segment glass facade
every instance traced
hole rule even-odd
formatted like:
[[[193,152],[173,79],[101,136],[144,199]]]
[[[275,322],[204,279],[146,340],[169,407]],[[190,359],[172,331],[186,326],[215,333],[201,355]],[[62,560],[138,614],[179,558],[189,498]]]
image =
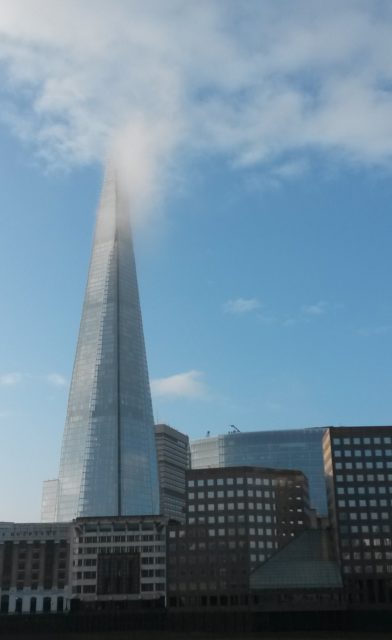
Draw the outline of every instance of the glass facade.
[[[205,438],[191,442],[191,464],[193,469],[204,468],[211,466],[223,467],[244,465],[288,469],[297,469],[303,472],[309,480],[310,505],[321,515],[327,515],[327,504],[322,441],[324,428],[308,428],[304,429],[281,430],[232,433],[213,437]]]
[[[57,517],[58,521],[66,521],[81,516],[158,514],[159,510],[159,489],[152,408],[132,239],[127,205],[119,190],[114,173],[110,168],[106,174],[100,204],[69,397],[67,415],[61,452]]]
[[[58,479],[54,479],[52,480],[47,480],[43,482],[42,498],[41,509],[41,522],[56,522],[56,513],[58,494]]]

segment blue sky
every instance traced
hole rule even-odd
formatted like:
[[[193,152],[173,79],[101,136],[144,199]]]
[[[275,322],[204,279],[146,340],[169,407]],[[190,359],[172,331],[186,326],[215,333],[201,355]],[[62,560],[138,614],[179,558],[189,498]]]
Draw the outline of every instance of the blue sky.
[[[392,305],[390,290],[391,256],[392,56],[390,3],[380,2],[201,2],[194,6],[181,2],[46,2],[0,2],[0,102],[0,278],[1,286],[0,427],[2,442],[0,449],[0,520],[33,520],[39,518],[41,481],[57,475],[63,427],[104,160],[108,148],[115,148],[133,201],[136,253],[147,351],[156,420],[167,422],[194,437],[225,432],[231,423],[243,430],[327,425],[390,424],[392,387],[391,359]]]

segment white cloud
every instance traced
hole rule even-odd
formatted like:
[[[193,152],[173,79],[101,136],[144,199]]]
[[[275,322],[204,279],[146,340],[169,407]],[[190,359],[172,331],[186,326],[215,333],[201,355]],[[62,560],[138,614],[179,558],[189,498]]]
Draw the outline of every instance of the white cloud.
[[[151,380],[151,389],[153,396],[160,397],[167,397],[200,398],[207,395],[207,390],[202,380],[203,373],[196,370],[190,370],[190,371],[173,375],[168,377]]]
[[[387,2],[359,2],[355,0],[303,0],[278,2],[246,3],[213,1],[197,3],[117,0],[38,0],[34,2],[0,0],[0,75],[3,103],[1,115],[15,134],[31,145],[48,166],[87,163],[102,159],[115,132],[121,140],[124,162],[135,177],[136,201],[142,205],[154,203],[173,176],[176,150],[227,155],[232,164],[242,168],[257,166],[276,180],[291,179],[305,170],[313,150],[353,164],[390,166],[392,155],[392,5]]]
[[[52,385],[58,387],[64,387],[68,386],[68,380],[62,375],[58,373],[51,373],[46,376],[46,378],[47,382]]]
[[[223,312],[238,315],[252,312],[260,308],[261,304],[257,298],[248,298],[248,299],[240,297],[236,299],[231,299],[224,303],[223,308]]]
[[[23,378],[23,374],[19,372],[9,372],[11,373],[7,373],[0,375],[0,386],[11,386],[19,384],[22,380]]]
[[[303,314],[310,316],[318,316],[322,315],[326,312],[327,304],[325,301],[319,301],[319,302],[309,305],[303,305],[302,310]]]

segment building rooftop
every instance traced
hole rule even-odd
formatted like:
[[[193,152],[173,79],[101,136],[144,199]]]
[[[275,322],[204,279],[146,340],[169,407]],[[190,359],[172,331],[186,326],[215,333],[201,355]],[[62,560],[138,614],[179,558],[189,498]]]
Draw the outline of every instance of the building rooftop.
[[[328,531],[322,530],[309,530],[304,532],[252,572],[250,578],[250,586],[252,590],[291,589],[309,589],[342,588],[342,581],[338,563],[332,558]]]

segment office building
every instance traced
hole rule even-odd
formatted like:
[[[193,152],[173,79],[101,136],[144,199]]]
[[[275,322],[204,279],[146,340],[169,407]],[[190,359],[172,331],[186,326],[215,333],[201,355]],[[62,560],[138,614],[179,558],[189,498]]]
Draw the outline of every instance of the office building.
[[[185,474],[190,462],[189,440],[188,436],[165,424],[157,424],[155,427],[155,433],[160,484],[160,497],[161,513],[168,518],[182,521],[185,517]]]
[[[247,465],[273,468],[298,469],[304,473],[309,482],[309,490],[311,506],[316,509],[320,516],[327,516],[327,504],[324,473],[323,453],[322,440],[324,432],[324,428],[299,429],[246,432],[237,432],[191,441],[191,468],[196,469],[210,467],[226,467]]]
[[[248,606],[250,572],[309,526],[309,509],[308,488],[305,476],[300,471],[241,467],[192,470],[187,472],[186,521],[183,525],[170,522],[168,526],[168,606],[192,608],[207,607],[239,607]]]
[[[144,516],[140,517],[100,518],[82,518],[74,521],[71,547],[72,597],[74,602],[85,608],[103,609],[118,608],[128,609],[143,606],[165,606],[166,582],[166,533],[165,520],[159,517]]]
[[[119,187],[114,170],[109,168],[106,172],[99,208],[70,391],[61,453],[56,514],[57,521],[70,521],[77,517],[159,514],[159,488],[152,408],[129,214],[127,202]]]
[[[361,608],[365,606],[380,608],[390,607],[392,602],[392,427],[347,427],[329,428],[324,435],[324,452],[327,481],[330,518],[335,534],[335,541],[349,606]]]

